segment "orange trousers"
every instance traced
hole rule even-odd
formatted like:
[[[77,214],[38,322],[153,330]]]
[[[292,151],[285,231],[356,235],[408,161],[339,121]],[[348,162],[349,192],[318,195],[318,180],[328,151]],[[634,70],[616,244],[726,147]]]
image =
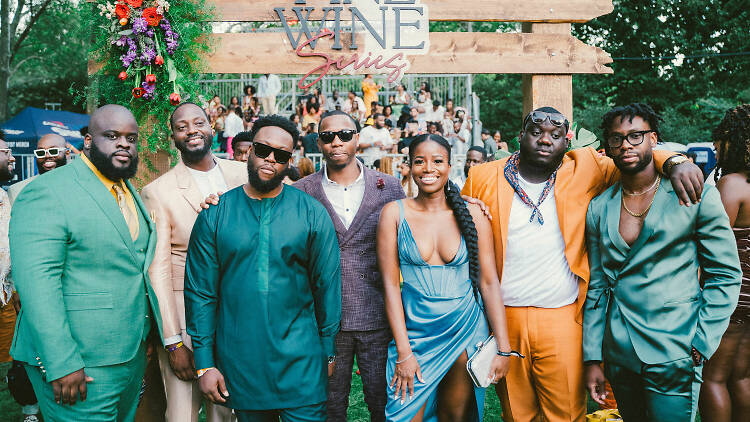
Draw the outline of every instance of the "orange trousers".
[[[16,320],[16,312],[12,303],[9,303],[5,306],[0,307],[0,362],[8,362],[12,360],[9,353],[12,342]],[[2,291],[0,289],[0,295],[3,295]]]
[[[509,371],[503,382],[498,383],[496,390],[502,406],[504,422],[525,422],[545,420],[549,422],[584,421],[586,411],[586,398],[583,380],[582,341],[582,326],[575,321],[576,313],[576,303],[560,308],[506,307],[509,338],[511,347],[524,355],[525,359],[511,358]]]

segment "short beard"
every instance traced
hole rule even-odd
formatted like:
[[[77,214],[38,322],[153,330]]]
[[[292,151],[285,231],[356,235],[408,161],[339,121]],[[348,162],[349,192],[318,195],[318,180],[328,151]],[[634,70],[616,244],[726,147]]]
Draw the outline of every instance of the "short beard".
[[[615,160],[616,167],[624,174],[630,175],[634,175],[642,171],[650,165],[653,161],[653,155],[651,151],[646,152],[642,160],[634,167],[630,168],[623,166],[619,159]]]
[[[175,142],[175,147],[180,151],[183,161],[189,163],[196,163],[206,157],[206,155],[210,153],[212,145],[204,137],[204,145],[201,149],[197,150],[188,150],[186,143],[180,142],[181,143]]]
[[[284,179],[284,178],[288,176],[290,172],[290,168],[288,167],[281,171],[271,179],[266,181],[260,178],[257,167],[256,169],[252,163],[252,159],[249,159],[247,168],[248,170],[248,181],[251,187],[258,192],[265,194],[272,191],[280,186]]]
[[[37,163],[37,167],[40,175],[53,170],[57,168],[59,168],[67,164],[67,156],[63,154],[61,158],[59,157],[54,160],[56,163],[56,167],[50,170],[46,170],[43,166],[44,165],[39,165],[39,163]]]
[[[138,157],[137,153],[131,156],[130,164],[124,168],[116,168],[112,162],[113,154],[108,156],[98,149],[95,142],[90,143],[89,158],[92,163],[104,176],[113,181],[126,180],[132,178],[137,173],[138,163]]]

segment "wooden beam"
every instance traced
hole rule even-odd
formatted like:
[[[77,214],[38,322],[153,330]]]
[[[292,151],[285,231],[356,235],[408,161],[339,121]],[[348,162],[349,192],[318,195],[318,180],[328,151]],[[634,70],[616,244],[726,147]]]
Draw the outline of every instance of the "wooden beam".
[[[587,45],[569,34],[477,33],[430,33],[430,54],[410,56],[411,67],[407,73],[466,73],[573,74],[582,73],[605,74],[614,72],[606,65],[612,62],[610,56],[599,48]],[[325,61],[320,57],[297,57],[284,33],[223,33],[209,36],[217,48],[206,59],[208,73],[266,73],[305,74]],[[334,57],[349,57],[357,51],[344,50],[333,54],[329,48],[331,42],[328,38],[320,40],[315,52],[327,52]],[[332,65],[330,74],[340,74]]]
[[[585,22],[613,11],[612,0],[568,0],[562,1],[540,0],[472,0],[468,1],[448,0],[421,0],[421,3],[428,6],[430,21],[499,21],[522,22]],[[331,5],[331,0],[309,0],[302,4],[294,4],[294,0],[213,0],[219,18],[224,21],[279,21],[273,8],[284,7],[287,18],[297,18],[291,7],[306,7],[316,9],[311,15],[311,19],[322,19],[322,7],[344,7],[341,19],[347,19],[346,8],[350,5],[338,4]],[[392,7],[400,5],[389,5],[381,1],[381,6]]]
[[[563,113],[572,123],[573,119],[573,98],[572,75],[548,74],[551,72],[538,71],[539,74],[523,75],[522,79],[523,101],[523,112],[524,116],[534,109],[545,106],[551,106]],[[566,37],[570,37],[570,24],[538,24],[523,24],[523,31],[529,35]]]

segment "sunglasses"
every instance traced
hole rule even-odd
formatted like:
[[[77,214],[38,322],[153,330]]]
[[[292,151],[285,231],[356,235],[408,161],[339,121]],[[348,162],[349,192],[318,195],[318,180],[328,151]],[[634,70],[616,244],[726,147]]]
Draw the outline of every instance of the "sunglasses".
[[[292,152],[280,149],[274,148],[268,145],[256,142],[253,142],[253,151],[256,156],[262,159],[268,158],[271,153],[275,154],[274,155],[274,160],[279,164],[286,164],[291,158]]]
[[[37,149],[33,151],[34,154],[36,158],[40,158],[40,159],[44,158],[48,155],[47,154],[51,157],[55,157],[59,156],[63,149],[59,148],[50,148],[46,149]]]
[[[549,120],[551,124],[557,127],[568,126],[568,121],[565,116],[559,113],[550,113],[539,111],[533,111],[528,115],[524,121],[524,126],[530,120],[536,124],[542,124],[545,120]]]
[[[325,131],[319,133],[319,138],[323,143],[328,144],[333,142],[337,136],[343,142],[348,142],[352,140],[354,135],[358,132],[355,130],[348,129],[346,130],[341,130],[337,132]]]

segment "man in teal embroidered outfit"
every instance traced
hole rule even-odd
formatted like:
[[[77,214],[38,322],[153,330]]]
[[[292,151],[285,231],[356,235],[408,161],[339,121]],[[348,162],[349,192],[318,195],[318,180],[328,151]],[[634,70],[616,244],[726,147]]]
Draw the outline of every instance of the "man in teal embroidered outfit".
[[[652,148],[658,140],[658,116],[646,104],[633,104],[615,109],[605,115],[603,125],[608,154],[622,173],[622,180],[591,201],[587,215],[586,230],[591,272],[591,279],[584,308],[583,331],[583,352],[586,365],[584,379],[592,398],[601,403],[604,397],[604,375],[610,381],[624,421],[694,421],[700,387],[703,360],[710,358],[717,348],[738,300],[741,276],[735,240],[717,190],[711,186],[705,186],[699,204],[689,207],[679,207],[671,182],[658,174],[652,158]],[[603,374],[599,364],[602,360],[605,366]]]
[[[327,377],[333,370],[335,336],[339,329],[341,314],[340,256],[336,233],[328,213],[318,201],[297,189],[280,183],[288,172],[290,156],[299,134],[288,118],[270,116],[257,120],[251,132],[252,143],[248,166],[249,183],[225,193],[219,204],[201,212],[193,228],[186,258],[185,297],[187,331],[193,341],[195,362],[202,391],[209,399],[235,409],[239,422],[272,420],[297,421],[322,421],[326,419]]]

